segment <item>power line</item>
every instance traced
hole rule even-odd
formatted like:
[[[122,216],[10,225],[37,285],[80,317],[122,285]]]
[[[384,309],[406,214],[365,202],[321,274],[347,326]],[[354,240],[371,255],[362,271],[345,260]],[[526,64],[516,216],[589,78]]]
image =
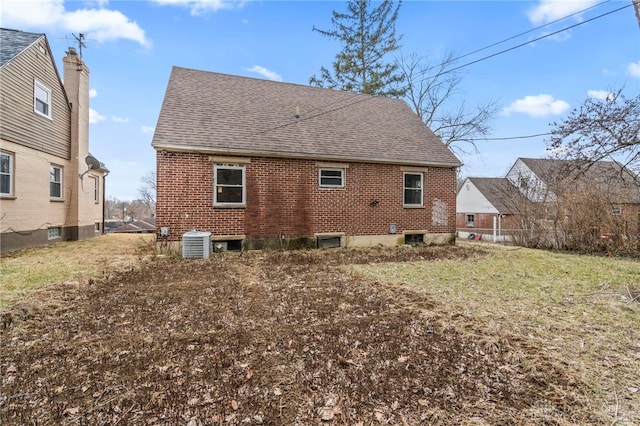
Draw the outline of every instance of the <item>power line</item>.
[[[440,75],[446,74],[477,63],[494,57],[508,52],[546,38],[568,30],[595,20],[633,6],[635,5],[632,3],[596,16],[587,20],[575,24],[536,38],[531,40],[498,52],[464,64],[441,72],[439,73],[423,79],[423,81],[426,80],[431,79]]]
[[[538,133],[540,134],[526,135],[520,136],[504,137],[484,138],[470,139],[473,141],[497,141],[506,140],[525,139],[543,136],[547,136],[553,134],[551,133]]]
[[[421,72],[423,74],[432,69],[439,68],[451,63],[479,52],[483,51],[519,37],[530,33],[577,15],[598,7],[612,0],[606,0],[589,7],[578,11],[534,28],[504,39],[481,48],[472,51],[455,58],[449,59],[438,65],[427,68]]]
[[[476,60],[442,72],[424,79],[422,81],[442,75],[446,74],[508,52],[546,38],[601,18],[620,11],[629,7],[634,6],[634,3],[621,7],[569,26],[526,42]],[[372,99],[377,98],[371,95],[348,104],[340,106],[331,110],[322,111],[317,114],[269,128],[255,133],[254,136],[285,127],[306,120],[320,116]],[[560,21],[608,2],[607,0],[584,10],[571,14],[542,26],[543,27],[552,23]],[[543,136],[548,134],[533,135],[521,137],[505,138],[504,140],[511,139],[522,139],[532,137]],[[496,45],[519,36],[517,35],[493,44],[492,46]],[[326,108],[328,106],[341,101],[334,101],[318,109]],[[488,139],[477,139],[480,140],[502,140],[499,138],[490,138]],[[448,61],[438,66],[428,69],[436,68],[447,64]],[[355,96],[362,95],[361,93],[354,93]],[[485,48],[479,49],[478,51],[491,47],[490,45]],[[533,30],[519,34],[525,34]],[[458,59],[454,59],[448,62],[450,62]],[[463,56],[468,56],[470,53]]]

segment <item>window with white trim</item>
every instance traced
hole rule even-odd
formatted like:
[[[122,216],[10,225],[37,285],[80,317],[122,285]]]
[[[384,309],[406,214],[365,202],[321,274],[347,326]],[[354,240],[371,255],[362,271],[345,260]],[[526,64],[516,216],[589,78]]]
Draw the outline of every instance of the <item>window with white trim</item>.
[[[63,167],[55,165],[50,165],[50,198],[55,199],[63,199],[62,179],[63,181]]]
[[[214,167],[214,206],[226,206],[230,207],[237,206],[244,206],[246,203],[246,166],[238,164],[216,164]]]
[[[319,186],[325,188],[345,188],[345,168],[319,168]]]
[[[50,119],[52,118],[51,109],[52,104],[51,101],[52,98],[50,89],[38,81],[36,79],[34,86],[34,111],[39,114],[44,116]]]
[[[54,239],[62,237],[61,236],[61,228],[59,227],[51,227],[49,228],[48,229],[48,239],[50,240]]]
[[[14,164],[14,155],[6,152],[0,152],[0,196],[13,196]]]
[[[467,214],[466,217],[466,226],[469,227],[474,227],[475,221],[475,215],[473,214]]]
[[[99,179],[96,177],[92,177],[92,179],[94,183],[94,203],[97,204],[99,203]]]
[[[622,206],[619,204],[613,204],[612,207],[612,214],[616,216],[618,216],[622,215]]]
[[[423,173],[404,172],[403,178],[404,184],[404,188],[403,205],[406,207],[417,207],[423,205]]]

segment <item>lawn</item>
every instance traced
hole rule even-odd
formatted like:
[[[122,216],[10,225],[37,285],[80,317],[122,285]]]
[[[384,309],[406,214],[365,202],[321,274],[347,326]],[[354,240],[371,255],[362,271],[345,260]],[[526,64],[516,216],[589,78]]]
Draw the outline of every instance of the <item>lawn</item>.
[[[636,261],[465,243],[447,247],[347,249],[279,252],[230,252],[195,261],[154,255],[151,243],[138,237],[109,237],[25,251],[2,259],[2,328],[0,332],[0,416],[5,424],[283,424],[407,424],[630,425],[640,423],[640,305],[639,301],[640,263]]]

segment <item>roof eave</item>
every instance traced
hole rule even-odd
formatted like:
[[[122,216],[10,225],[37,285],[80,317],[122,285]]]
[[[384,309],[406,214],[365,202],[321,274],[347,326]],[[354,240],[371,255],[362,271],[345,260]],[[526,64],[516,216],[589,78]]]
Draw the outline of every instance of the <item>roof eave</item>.
[[[434,167],[447,168],[457,168],[463,165],[461,162],[450,162],[418,161],[414,159],[408,159],[404,160],[369,157],[358,157],[309,153],[295,153],[283,151],[253,150],[245,150],[229,148],[217,148],[197,146],[178,145],[163,143],[152,143],[152,147],[157,151],[181,152],[196,153],[215,155],[227,155],[231,156],[285,158],[292,159],[309,159],[321,161],[337,161],[363,163],[390,164],[412,166]]]

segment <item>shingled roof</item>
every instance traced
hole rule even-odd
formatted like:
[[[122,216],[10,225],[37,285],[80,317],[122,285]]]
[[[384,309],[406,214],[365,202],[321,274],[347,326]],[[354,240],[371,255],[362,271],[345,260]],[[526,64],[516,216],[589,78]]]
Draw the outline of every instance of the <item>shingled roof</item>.
[[[26,32],[4,28],[0,28],[0,67],[2,67],[42,37],[44,37],[44,34]]]
[[[467,179],[473,183],[473,184],[496,209],[501,214],[516,214],[518,206],[521,206],[524,198],[520,192],[515,186],[511,184],[507,178],[489,178],[471,177]]]
[[[156,151],[161,149],[237,155],[253,155],[383,163],[456,167],[461,165],[459,160],[402,100],[353,93],[182,68],[174,67],[171,74],[152,143]]]
[[[581,162],[569,160],[529,158],[519,158],[523,163],[552,189],[561,191],[573,182],[581,182],[586,185],[599,187],[601,191],[620,198],[626,202],[635,204],[640,203],[640,194],[639,177],[634,175],[632,171],[615,161],[609,161]]]

